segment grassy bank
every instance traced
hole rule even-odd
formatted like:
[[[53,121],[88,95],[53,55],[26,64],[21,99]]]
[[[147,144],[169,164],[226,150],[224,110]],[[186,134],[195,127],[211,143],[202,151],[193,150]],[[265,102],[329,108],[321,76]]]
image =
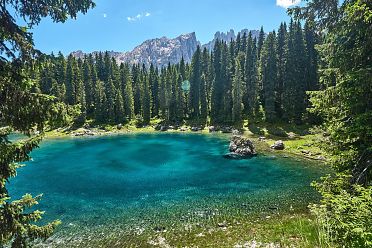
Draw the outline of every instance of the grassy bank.
[[[298,156],[304,158],[315,160],[324,161],[326,160],[326,154],[320,149],[318,145],[321,139],[321,134],[311,131],[311,126],[301,125],[302,126],[283,123],[270,124],[266,123],[255,123],[250,124],[246,121],[243,128],[239,130],[243,133],[243,135],[252,139],[259,151],[271,152],[283,156]],[[88,136],[92,135],[97,136],[108,135],[146,133],[158,133],[162,131],[155,130],[154,126],[160,123],[160,119],[153,119],[149,125],[142,127],[137,127],[135,123],[133,122],[120,126],[114,125],[100,125],[87,128],[74,128],[70,127],[51,130],[46,133],[46,138],[58,138],[80,136]],[[196,133],[209,134],[209,128],[205,127],[196,132],[191,130],[191,126],[183,125],[176,129],[170,128],[165,132],[170,133]],[[277,151],[270,148],[270,146],[279,140],[282,140],[285,145],[285,149],[281,151]],[[84,133],[88,131],[90,133]]]
[[[119,247],[161,247],[165,248],[176,247],[250,247],[268,247],[272,248],[287,247],[296,247],[307,248],[318,247],[318,239],[316,225],[315,221],[306,214],[296,213],[290,214],[271,216],[250,217],[249,219],[236,217],[219,217],[212,221],[193,223],[175,223],[159,227],[129,226],[119,224],[111,226],[79,227],[75,227],[71,226],[70,230],[58,234],[50,239],[45,243],[36,245],[35,247],[108,247],[112,248]]]

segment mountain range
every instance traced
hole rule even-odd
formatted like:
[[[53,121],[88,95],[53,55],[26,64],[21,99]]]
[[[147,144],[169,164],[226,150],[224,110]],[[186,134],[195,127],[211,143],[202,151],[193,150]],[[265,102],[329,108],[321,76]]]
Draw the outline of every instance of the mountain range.
[[[133,64],[135,63],[144,64],[148,66],[152,63],[159,67],[165,66],[169,63],[174,64],[178,63],[183,56],[185,62],[191,62],[192,57],[197,48],[198,44],[203,49],[213,50],[213,48],[217,39],[222,41],[229,42],[236,39],[235,31],[231,29],[231,30],[225,33],[223,32],[216,32],[213,40],[203,45],[198,41],[195,32],[184,34],[172,39],[165,37],[157,38],[144,41],[142,44],[136,47],[131,51],[127,52],[107,51],[110,56],[115,58],[118,63],[128,63]],[[239,32],[241,34],[252,32],[252,36],[257,38],[259,34],[259,30],[252,30],[244,29]],[[82,58],[87,54],[80,50],[79,50],[71,53],[74,57]],[[91,53],[94,55],[100,52],[96,51]]]

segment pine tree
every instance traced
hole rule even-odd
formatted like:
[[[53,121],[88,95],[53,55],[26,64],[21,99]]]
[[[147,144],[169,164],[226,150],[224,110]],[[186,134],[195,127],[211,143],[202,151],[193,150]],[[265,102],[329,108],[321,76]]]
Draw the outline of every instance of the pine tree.
[[[306,51],[301,25],[299,22],[295,22],[291,21],[289,31],[287,42],[287,49],[288,49],[286,57],[285,65],[284,86],[283,85],[284,93],[283,102],[284,116],[287,120],[298,123],[302,122],[302,116],[306,109],[306,80],[307,71],[306,64]]]
[[[106,104],[105,109],[107,112],[106,117],[108,122],[115,122],[115,94],[116,90],[111,77],[109,76],[108,75],[108,80],[104,82],[105,88]]]
[[[275,47],[276,43],[275,38],[275,32],[271,32],[267,37],[264,44],[261,54],[260,63],[260,75],[263,93],[263,100],[262,102],[264,107],[266,122],[272,122],[276,119],[275,104],[275,87],[277,83],[277,59]]]
[[[192,118],[198,119],[200,115],[200,89],[202,72],[201,61],[202,60],[200,47],[198,46],[196,51],[193,56],[191,66],[190,90],[189,96],[190,106],[189,104],[190,110],[190,114]]]
[[[151,114],[151,96],[149,82],[149,78],[146,76],[144,76],[142,80],[143,80],[143,99],[142,101],[143,105],[142,110],[143,108],[143,119],[144,123],[142,123],[146,125],[150,124]]]
[[[304,41],[303,33],[302,28],[300,22],[297,22],[295,26],[295,31],[293,45],[294,43],[294,48],[296,68],[296,76],[295,95],[294,100],[295,104],[294,109],[294,121],[299,125],[302,121],[302,117],[306,110],[306,105],[307,99],[306,90],[307,82],[306,77],[308,74],[308,70],[306,62],[307,59],[306,54],[306,49]]]
[[[151,92],[152,104],[151,109],[152,117],[155,117],[159,115],[159,81],[158,77],[159,77],[157,68],[154,68],[153,64],[151,62],[149,74],[149,79]]]
[[[85,57],[83,64],[83,83],[85,86],[85,95],[87,110],[87,114],[89,117],[92,113],[94,109],[94,100],[93,96],[94,92],[93,82],[91,72],[91,65],[93,65],[94,67],[93,62],[91,55],[88,59],[88,57]]]
[[[78,59],[77,67],[75,70],[74,78],[75,84],[75,104],[79,104],[80,106],[81,114],[78,119],[78,123],[81,124],[85,123],[86,117],[86,101],[85,90],[82,72],[82,65],[83,63],[81,59]]]
[[[76,74],[76,63],[75,58],[71,55],[69,55],[67,60],[66,77],[66,97],[67,103],[71,105],[75,105],[76,103],[75,99],[76,91],[75,72]]]
[[[124,121],[125,120],[125,116],[124,101],[120,90],[116,90],[115,98],[114,113],[115,117],[115,121],[116,123],[120,123]]]
[[[261,54],[261,52],[265,38],[265,33],[263,27],[261,27],[259,34],[258,40],[257,43],[257,55],[259,61]]]
[[[317,64],[318,59],[318,55],[315,46],[317,39],[315,31],[314,22],[312,19],[305,21],[304,33],[305,37],[306,48],[307,54],[307,69],[308,67],[307,83],[306,90],[310,91],[314,91],[318,89],[318,62]]]
[[[134,116],[134,99],[133,95],[132,78],[130,73],[130,69],[128,64],[126,65],[122,64],[121,67],[121,78],[122,86],[121,84],[122,91],[122,95],[124,99],[124,101],[125,115],[128,120],[131,120]]]
[[[283,113],[283,94],[284,76],[286,72],[285,69],[286,58],[287,46],[286,48],[287,30],[286,23],[281,23],[278,32],[276,45],[277,57],[277,68],[278,74],[277,83],[275,87],[276,93],[276,97],[275,95],[276,100],[275,107],[276,115],[280,118],[282,117]]]
[[[96,67],[97,75],[99,79],[99,80],[104,81],[105,79],[105,66],[103,56],[103,54],[101,52],[97,54],[96,55],[95,59],[96,63]]]
[[[96,121],[100,123],[103,123],[108,120],[106,118],[108,113],[107,106],[107,99],[106,97],[104,84],[103,82],[98,80],[95,87],[94,100],[94,116]]]
[[[159,85],[159,106],[162,119],[166,119],[168,118],[167,107],[167,101],[166,80],[166,70],[167,69],[163,68],[161,73]]]
[[[45,17],[49,16],[53,22],[64,22],[70,17],[75,17],[79,12],[86,13],[88,9],[94,7],[94,3],[88,0],[83,0],[71,5],[54,2],[42,2],[43,8],[39,8],[40,2],[8,0],[1,3],[0,13],[1,19],[0,65],[1,71],[0,89],[1,101],[0,108],[1,118],[1,125],[8,128],[0,128],[0,246],[9,247],[27,247],[35,240],[48,238],[60,222],[56,221],[40,226],[36,223],[42,218],[43,212],[35,210],[34,206],[38,204],[41,196],[33,197],[29,194],[25,194],[21,199],[13,199],[9,193],[7,187],[10,179],[16,176],[19,164],[31,160],[30,154],[38,145],[41,140],[41,136],[36,136],[18,141],[9,141],[8,136],[10,132],[16,131],[25,133],[30,136],[31,130],[35,128],[42,132],[46,121],[50,120],[53,114],[52,102],[51,98],[44,95],[35,94],[23,83],[30,78],[25,73],[24,65],[31,63],[36,51],[32,38],[31,28],[35,26]],[[17,17],[22,17],[25,26],[31,29],[27,30],[18,25]]]
[[[232,108],[232,119],[234,124],[241,125],[242,119],[242,106],[243,86],[243,76],[241,67],[240,62],[239,58],[235,59],[235,72],[233,80],[232,91],[232,97],[233,101]]]
[[[222,60],[223,60],[222,56],[223,44],[221,41],[217,40],[214,47],[213,56],[213,64],[214,78],[211,93],[211,120],[212,124],[214,124],[221,123],[223,119],[222,113],[223,106],[223,102],[220,100],[223,99],[224,89],[224,79],[222,67]]]
[[[176,91],[177,96],[176,100],[177,104],[177,119],[180,123],[181,122],[184,120],[185,116],[184,112],[185,106],[185,96],[183,91],[182,88],[183,79],[181,74],[179,73],[178,75]]]
[[[200,93],[200,115],[202,124],[205,124],[208,116],[208,112],[207,97],[207,78],[205,74],[203,73],[201,78]]]
[[[142,96],[142,87],[140,79],[141,79],[141,74],[140,69],[138,65],[133,65],[132,70],[133,89],[134,99],[134,114],[136,115],[140,115],[142,111],[142,104],[141,100]]]
[[[245,57],[245,86],[243,100],[245,114],[252,117],[255,111],[257,99],[257,89],[256,65],[257,59],[256,40],[251,38],[253,33],[249,32]]]

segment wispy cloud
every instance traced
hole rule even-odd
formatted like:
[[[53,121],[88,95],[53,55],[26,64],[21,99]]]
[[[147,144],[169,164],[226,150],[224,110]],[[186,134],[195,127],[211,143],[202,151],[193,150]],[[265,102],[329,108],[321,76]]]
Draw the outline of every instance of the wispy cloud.
[[[300,3],[302,1],[300,0],[276,0],[276,5],[287,9],[288,8],[294,5],[296,5]]]
[[[151,13],[148,12],[142,13],[135,15],[137,16],[127,17],[127,19],[129,22],[133,22],[141,20],[142,18],[151,16]]]
[[[105,13],[103,13],[103,17],[106,18],[107,16],[107,14]]]

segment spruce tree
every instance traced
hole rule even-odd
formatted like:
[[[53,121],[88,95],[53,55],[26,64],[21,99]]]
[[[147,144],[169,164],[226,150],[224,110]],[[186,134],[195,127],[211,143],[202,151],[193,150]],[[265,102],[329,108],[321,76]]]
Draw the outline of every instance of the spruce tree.
[[[87,110],[87,114],[89,117],[92,113],[94,108],[94,97],[93,99],[94,91],[94,87],[91,72],[91,66],[93,65],[93,61],[91,55],[89,58],[85,57],[83,64],[83,83],[85,86],[85,95]]]
[[[258,40],[257,43],[257,55],[258,59],[260,59],[261,53],[261,52],[265,38],[265,33],[263,27],[261,27],[259,34]]]
[[[68,1],[51,2],[23,1],[8,0],[2,2],[0,10],[1,21],[0,54],[0,70],[1,74],[0,87],[1,102],[0,107],[0,123],[8,128],[0,128],[0,245],[8,247],[28,247],[32,241],[39,239],[47,239],[60,222],[56,221],[40,226],[36,223],[42,218],[43,212],[35,210],[34,206],[38,204],[41,195],[34,198],[30,194],[26,194],[20,199],[14,200],[9,194],[7,187],[10,179],[16,176],[17,169],[25,162],[30,160],[30,152],[35,148],[37,148],[42,136],[36,136],[14,142],[8,139],[9,132],[18,131],[31,135],[31,130],[35,128],[42,132],[45,124],[52,116],[52,99],[46,95],[36,94],[30,90],[29,77],[22,66],[31,63],[36,50],[33,44],[32,33],[28,32],[41,21],[43,17],[49,16],[53,22],[63,22],[70,18],[75,18],[79,12],[84,13],[95,5],[89,0],[83,0],[73,4]],[[17,25],[16,20],[20,15],[28,28]]]
[[[315,32],[315,25],[314,20],[310,19],[305,22],[304,32],[306,45],[307,59],[307,83],[306,90],[310,91],[314,91],[318,89],[318,54],[315,48],[315,46],[317,42],[317,36]]]
[[[94,98],[94,116],[95,120],[99,123],[106,123],[104,122],[107,121],[108,108],[107,110],[107,99],[106,97],[104,84],[102,81],[98,80],[95,87]]]
[[[283,94],[284,76],[286,72],[285,68],[287,47],[286,48],[287,30],[286,23],[281,23],[278,31],[277,38],[276,46],[277,56],[277,70],[278,74],[277,83],[275,87],[276,94],[275,99],[276,97],[275,109],[276,113],[279,118],[281,118],[283,114]]]
[[[150,89],[149,80],[148,76],[144,75],[142,81],[143,79],[143,99],[142,101],[143,105],[142,110],[143,108],[143,124],[147,125],[150,124],[151,114],[151,96]]]
[[[235,60],[235,72],[233,80],[232,91],[232,97],[233,101],[232,108],[232,117],[233,123],[239,125],[240,127],[242,120],[242,106],[243,86],[243,76],[240,61],[237,57]]]
[[[154,67],[154,66],[151,62],[149,73],[149,78],[151,93],[152,102],[151,107],[151,111],[152,117],[155,117],[159,115],[159,81],[158,77],[159,77],[158,73],[158,69]]]
[[[201,59],[202,61],[200,47],[198,46],[196,51],[193,56],[191,66],[190,88],[189,98],[190,106],[189,104],[190,109],[190,113],[191,117],[196,119],[199,118],[200,114],[200,89],[202,72]]]
[[[265,114],[265,118],[267,122],[272,122],[276,119],[275,102],[275,87],[277,83],[277,59],[275,45],[276,45],[275,36],[275,31],[268,34],[266,41],[265,40],[260,59],[260,75],[263,93],[263,97],[262,101],[264,108]]]
[[[134,99],[133,95],[132,78],[130,72],[129,64],[125,65],[122,64],[121,71],[121,77],[123,94],[122,95],[124,99],[124,101],[125,115],[128,120],[131,120],[134,116]]]
[[[121,91],[120,90],[116,90],[115,99],[114,111],[115,117],[115,123],[122,123],[125,119],[125,115],[124,102]]]
[[[75,99],[76,91],[76,86],[75,75],[77,67],[76,68],[76,63],[75,58],[71,55],[69,55],[67,59],[66,78],[66,97],[67,103],[71,105],[75,105],[76,103]]]
[[[204,124],[206,123],[208,115],[207,95],[207,79],[206,74],[203,73],[201,78],[200,93],[200,111],[201,123]]]

